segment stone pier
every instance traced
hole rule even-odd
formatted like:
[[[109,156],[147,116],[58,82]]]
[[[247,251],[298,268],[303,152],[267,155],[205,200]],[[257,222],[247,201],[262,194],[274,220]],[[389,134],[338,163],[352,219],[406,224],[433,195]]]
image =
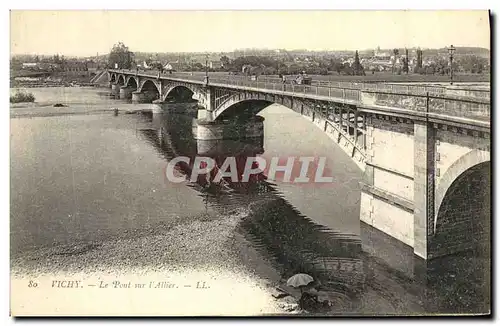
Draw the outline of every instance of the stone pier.
[[[121,99],[130,99],[132,96],[132,92],[134,92],[134,89],[129,87],[123,86],[122,86],[119,91],[120,100]]]
[[[166,102],[159,99],[153,101],[151,107],[153,113],[169,113],[186,114],[195,117],[197,110],[197,103],[190,102],[186,103],[176,102]]]
[[[263,124],[264,118],[257,116],[247,121],[236,121],[232,120],[210,121],[199,119],[193,120],[193,130],[194,138],[198,140],[211,140],[234,139],[262,137],[264,133],[264,126]]]
[[[115,96],[119,96],[120,94],[120,89],[121,85],[115,84],[111,84],[111,93]]]
[[[132,92],[132,102],[135,103],[144,103],[145,99],[144,98],[144,93],[138,92],[139,91],[136,91]]]
[[[153,114],[163,114],[166,110],[166,108],[167,104],[161,100],[156,100],[152,102],[151,106],[151,110]]]
[[[158,99],[158,97],[157,93],[144,91],[140,92],[136,91],[133,91],[132,94],[132,102],[135,103],[150,103]]]
[[[197,154],[203,156],[209,156],[213,157],[219,155],[225,155],[229,156],[239,152],[246,146],[254,155],[260,154],[264,153],[264,144],[263,137],[257,137],[250,140],[243,141],[238,139],[234,140],[197,140]]]

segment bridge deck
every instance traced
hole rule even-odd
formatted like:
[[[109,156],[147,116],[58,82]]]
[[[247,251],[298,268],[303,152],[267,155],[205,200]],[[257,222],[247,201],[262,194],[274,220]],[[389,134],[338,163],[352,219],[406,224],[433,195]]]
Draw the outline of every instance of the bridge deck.
[[[336,87],[331,84],[327,86],[321,81],[314,85],[302,85],[278,83],[275,79],[267,77],[260,77],[255,81],[243,76],[209,76],[209,86],[225,88],[243,91],[260,92],[277,95],[304,98],[322,101],[332,101],[345,104],[355,105],[361,109],[379,109],[383,111],[390,109],[414,115],[420,115],[424,116],[428,113],[432,113],[436,117],[454,117],[459,121],[489,128],[490,122],[490,106],[489,91],[486,98],[483,92],[464,95],[452,95],[443,93],[443,87],[438,87],[402,85],[363,84],[347,83],[343,84],[357,85],[356,88]],[[110,72],[189,83],[201,85],[205,85],[205,75],[184,73],[168,74],[161,74],[153,72],[139,72],[131,70],[109,70]]]

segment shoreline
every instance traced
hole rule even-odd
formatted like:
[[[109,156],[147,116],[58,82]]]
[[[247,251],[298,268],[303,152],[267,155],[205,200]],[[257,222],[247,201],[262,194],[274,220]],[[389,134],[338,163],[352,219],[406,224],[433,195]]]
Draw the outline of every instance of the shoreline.
[[[130,282],[162,281],[167,280],[173,284],[204,282],[211,285],[209,290],[204,290],[208,295],[200,304],[205,307],[216,297],[223,301],[217,308],[213,307],[209,314],[232,314],[255,315],[292,313],[272,296],[274,288],[279,285],[280,277],[278,271],[237,233],[236,228],[244,212],[236,212],[227,216],[221,216],[216,213],[202,214],[190,217],[188,221],[179,217],[155,227],[151,235],[149,230],[128,230],[127,237],[74,245],[63,245],[31,250],[11,259],[11,278],[12,286],[20,298],[13,298],[12,310],[14,315],[23,315],[33,309],[32,313],[36,315],[37,307],[24,302],[19,307],[19,300],[26,300],[27,282],[32,279],[45,289],[43,294],[44,314],[54,310],[60,302],[58,298],[66,289],[54,289],[50,283],[54,280],[82,279],[85,284],[95,283],[105,279],[111,282],[118,279],[123,283]],[[232,311],[231,303],[247,299],[245,293],[256,300],[253,307],[247,307],[248,311]],[[138,293],[132,300],[137,303],[147,301],[148,295],[165,293],[165,291],[151,289]],[[94,313],[109,313],[108,307],[117,312],[121,307],[112,304],[99,312],[100,306],[89,304],[79,309],[90,310]],[[87,301],[99,300],[94,296],[105,292],[95,292],[93,288],[88,288],[80,297]],[[177,304],[189,307],[192,293],[188,297],[177,300]],[[179,289],[175,294],[181,297],[190,291]],[[121,289],[112,289],[104,294],[113,296]],[[184,309],[178,306],[170,313],[177,314]],[[79,300],[76,296],[66,297],[68,301]],[[197,315],[196,309],[188,313]],[[168,296],[162,296],[162,300],[168,300]],[[167,310],[162,310],[162,314],[169,314]]]

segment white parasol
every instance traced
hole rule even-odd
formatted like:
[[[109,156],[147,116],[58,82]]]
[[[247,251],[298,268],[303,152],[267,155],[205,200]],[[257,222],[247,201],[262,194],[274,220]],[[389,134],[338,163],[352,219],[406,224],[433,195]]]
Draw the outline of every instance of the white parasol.
[[[307,274],[301,273],[297,274],[296,274],[289,278],[287,282],[287,286],[290,286],[296,288],[300,288],[300,289],[302,293],[302,287],[304,287],[314,281],[313,277]]]

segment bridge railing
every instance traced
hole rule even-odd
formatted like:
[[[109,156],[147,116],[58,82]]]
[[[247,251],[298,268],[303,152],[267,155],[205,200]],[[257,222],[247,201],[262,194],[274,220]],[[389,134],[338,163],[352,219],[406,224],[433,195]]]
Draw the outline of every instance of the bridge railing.
[[[449,95],[424,94],[408,94],[392,92],[370,91],[363,91],[361,95],[361,103],[371,105],[399,108],[422,112],[426,112],[485,121],[490,120],[490,103],[488,99],[478,98],[450,97]]]
[[[317,86],[327,84],[306,85],[288,84],[280,82],[276,82],[273,78],[252,80],[245,76],[218,76],[209,75],[209,82],[215,84],[230,85],[284,92],[297,96],[312,95],[368,105],[374,105],[443,114],[460,117],[484,120],[490,120],[490,104],[488,98],[480,97],[462,96],[445,92],[444,89],[438,88],[433,92],[428,92],[428,86],[399,85],[348,83],[349,87],[340,87],[347,84],[344,82],[330,83],[326,86]],[[205,76],[201,74],[174,74],[160,74],[165,78],[176,78],[184,80],[203,82]],[[152,77],[158,77],[158,73],[139,73]],[[132,74],[136,71],[127,71]]]
[[[490,99],[490,90],[483,88],[466,88],[454,86],[454,87],[439,85],[405,85],[386,83],[375,83],[353,82],[340,81],[318,80],[313,80],[311,86],[330,88],[373,91],[374,90],[385,92],[392,92],[408,94],[426,95],[428,93],[432,95],[452,95],[468,97]],[[214,80],[218,78],[224,78],[232,80],[238,80],[245,81],[250,80],[250,76],[238,75],[210,75],[210,79]],[[204,78],[202,73],[175,72],[170,76],[178,76],[179,78],[188,77],[200,80]],[[279,84],[283,83],[281,78],[270,76],[258,76],[257,81],[262,82]],[[288,78],[287,84],[293,85],[292,79]],[[326,90],[321,93],[326,94]]]

